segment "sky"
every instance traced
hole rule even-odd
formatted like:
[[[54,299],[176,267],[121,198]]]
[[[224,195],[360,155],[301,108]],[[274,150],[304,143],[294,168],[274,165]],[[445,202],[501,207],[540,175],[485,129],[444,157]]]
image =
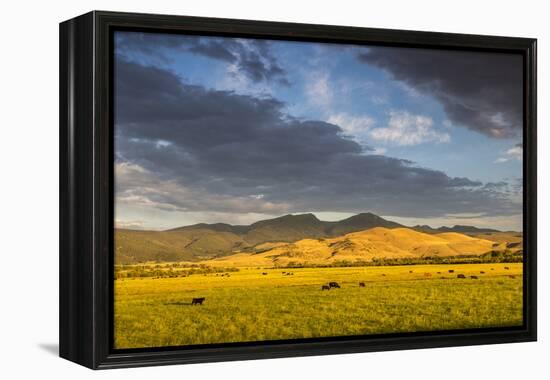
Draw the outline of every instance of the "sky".
[[[162,230],[201,222],[243,224],[287,214],[313,212],[320,220],[338,220],[362,212],[370,212],[407,225],[426,224],[436,227],[456,224],[522,231],[522,56],[511,54],[357,45],[353,45],[127,32],[115,33],[115,220],[119,228]]]

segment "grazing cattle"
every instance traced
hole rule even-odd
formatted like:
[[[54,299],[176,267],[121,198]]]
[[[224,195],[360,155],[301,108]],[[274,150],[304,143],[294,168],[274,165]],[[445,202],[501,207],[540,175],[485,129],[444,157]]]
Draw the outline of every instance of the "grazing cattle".
[[[205,297],[201,297],[199,298],[193,298],[191,304],[192,305],[202,305],[205,299]]]
[[[285,274],[287,272],[283,271],[282,274]]]
[[[340,288],[340,285],[336,282],[329,282],[329,284],[328,284],[330,288]]]
[[[491,268],[491,270],[494,270],[494,268]]]
[[[474,275],[471,275],[470,278],[473,279],[478,279],[478,277]]]
[[[263,272],[262,275],[267,275],[269,273]]]
[[[454,273],[454,270],[450,269],[452,270],[448,270],[449,273]]]
[[[511,268],[507,267],[504,267],[505,270],[509,270]]]
[[[466,278],[464,274],[459,274],[458,273],[457,278],[461,278],[462,279]]]
[[[413,271],[411,270],[409,270],[409,273],[413,273]]]
[[[381,274],[381,276],[386,276],[386,274]]]
[[[515,279],[517,277],[513,275],[509,275],[508,277],[512,279]]]
[[[323,290],[321,291],[326,290],[330,290],[330,286],[328,285],[322,285],[321,289]]]
[[[360,282],[359,285],[359,287],[365,287],[365,283],[364,282]]]
[[[424,273],[424,276],[426,277],[430,277],[433,275],[430,273],[426,273],[428,272]]]
[[[484,271],[480,271],[480,274],[485,274],[485,272]]]
[[[437,272],[437,274],[441,274],[441,272]]]

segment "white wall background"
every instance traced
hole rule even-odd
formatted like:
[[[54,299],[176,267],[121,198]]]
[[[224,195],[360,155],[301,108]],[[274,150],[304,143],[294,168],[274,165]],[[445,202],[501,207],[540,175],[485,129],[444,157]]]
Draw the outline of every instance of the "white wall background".
[[[230,0],[170,1],[166,0],[26,1],[4,1],[1,23],[0,93],[2,97],[0,116],[0,170],[1,176],[0,237],[0,377],[5,379],[34,378],[84,379],[89,378],[146,379],[198,378],[205,379],[292,379],[296,378],[343,379],[363,378],[452,379],[543,379],[550,374],[550,352],[548,314],[549,274],[549,202],[545,198],[550,178],[550,151],[543,150],[550,142],[550,136],[545,121],[550,75],[549,57],[550,29],[545,1],[395,0],[310,2],[293,0],[250,1]],[[57,357],[58,315],[58,22],[94,9],[313,23],[418,30],[535,37],[539,39],[539,261],[539,342],[532,343],[391,352],[133,369],[94,372]]]

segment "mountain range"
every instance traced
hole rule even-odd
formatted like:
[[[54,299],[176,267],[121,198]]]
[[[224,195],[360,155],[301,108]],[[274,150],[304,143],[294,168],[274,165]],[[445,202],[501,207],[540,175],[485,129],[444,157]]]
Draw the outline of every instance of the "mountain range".
[[[407,259],[427,257],[443,257],[467,255],[481,255],[491,251],[500,251],[506,249],[507,243],[498,243],[485,239],[465,235],[460,233],[450,232],[431,234],[416,231],[410,228],[390,228],[377,227],[332,238],[310,239],[304,239],[291,243],[261,244],[262,250],[255,253],[241,252],[207,261],[208,265],[219,266],[254,266],[271,267],[276,266],[285,267],[298,264],[307,265],[332,265],[338,262],[365,262],[377,259]]]
[[[415,226],[409,228],[371,213],[361,213],[339,221],[321,221],[315,215],[310,214],[288,215],[277,218],[259,221],[249,225],[232,225],[223,223],[209,224],[202,223],[163,231],[151,231],[115,229],[115,260],[117,264],[127,264],[151,261],[200,261],[229,255],[236,252],[257,253],[290,243],[297,242],[304,239],[328,239],[375,228],[394,229],[405,229],[418,232],[423,235],[456,232],[470,235],[500,233],[492,229],[482,229],[471,226],[442,227],[435,229],[428,226]]]

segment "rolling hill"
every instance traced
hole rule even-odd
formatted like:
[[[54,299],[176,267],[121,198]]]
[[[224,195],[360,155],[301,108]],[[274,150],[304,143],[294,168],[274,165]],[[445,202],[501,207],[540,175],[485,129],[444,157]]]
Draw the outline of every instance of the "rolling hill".
[[[455,256],[464,255],[480,255],[495,249],[503,249],[501,245],[489,240],[470,237],[464,234],[454,233],[428,234],[419,232],[409,228],[397,228],[393,229],[377,227],[364,231],[356,232],[333,238],[309,239],[304,239],[291,243],[276,246],[260,253],[246,253],[242,252],[208,261],[208,265],[233,266],[286,266],[291,263],[300,264],[329,264],[340,261],[370,261],[376,258],[390,259]]]
[[[452,227],[444,226],[437,228],[433,228],[427,225],[417,225],[411,228],[414,230],[427,233],[456,232],[466,234],[475,234],[488,233],[488,234],[501,232],[495,229],[483,228],[478,228],[473,226],[463,225],[456,225]]]
[[[245,254],[261,253],[284,246],[288,243],[296,243],[305,239],[313,240],[339,238],[347,234],[379,228],[390,230],[405,228],[401,224],[390,221],[371,213],[361,213],[340,221],[322,221],[312,214],[288,215],[272,219],[259,221],[250,225],[233,225],[221,223],[211,224],[202,223],[163,231],[148,231],[121,229],[115,229],[115,263],[120,264],[131,264],[155,261],[200,261],[230,255],[237,252]],[[426,226],[416,226],[406,230],[424,235],[439,235],[446,233],[463,232],[464,236],[468,235],[496,243],[521,244],[521,233],[507,233],[467,226],[444,227],[437,229]]]
[[[204,223],[181,227],[165,231],[144,231],[121,229],[115,230],[116,264],[127,264],[151,261],[185,261],[200,260],[225,255],[240,250],[256,251],[256,246],[266,243],[292,242],[306,238],[313,238],[330,237],[376,227],[384,227],[393,228],[402,226],[397,223],[389,221],[371,213],[362,213],[343,220],[334,222],[322,221],[312,214],[288,215],[272,219],[259,221],[247,226],[239,225],[235,226],[223,223],[209,224]],[[266,249],[263,245],[257,249]]]
[[[115,263],[120,264],[129,264],[153,261],[193,261],[200,259],[208,258],[229,253],[235,250],[250,246],[239,236],[231,232],[199,229],[179,231],[143,231],[119,229],[115,230]]]

